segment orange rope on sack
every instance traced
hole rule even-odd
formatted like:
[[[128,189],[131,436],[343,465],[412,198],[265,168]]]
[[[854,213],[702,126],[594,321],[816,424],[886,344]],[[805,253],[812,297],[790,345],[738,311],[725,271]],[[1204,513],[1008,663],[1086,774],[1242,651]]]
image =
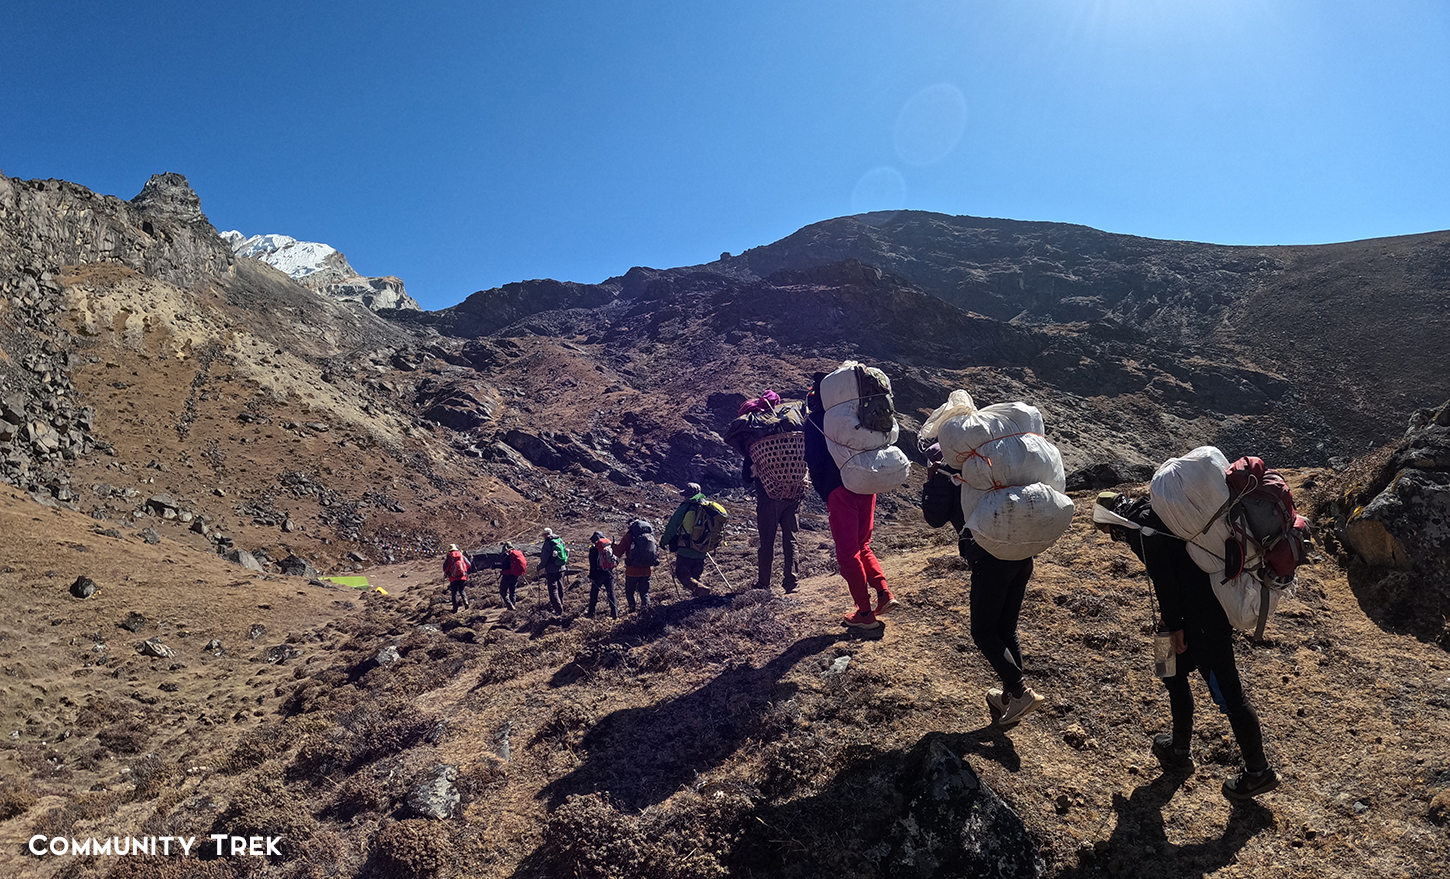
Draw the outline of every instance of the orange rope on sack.
[[[949,477],[954,484],[971,488],[975,491],[989,492],[1009,488],[1013,486],[998,483],[994,478],[991,488],[986,490],[976,489],[964,480],[960,474],[952,473]]]
[[[980,458],[986,461],[989,467],[992,466],[992,460],[989,456],[981,454],[978,450],[981,446],[973,448],[966,453],[960,453],[955,456],[956,461],[959,465],[964,463],[972,458]],[[995,442],[1018,436],[1030,435],[1034,435],[1045,438],[1041,433],[1027,431],[1003,435],[999,437],[995,437],[982,444],[982,446]]]

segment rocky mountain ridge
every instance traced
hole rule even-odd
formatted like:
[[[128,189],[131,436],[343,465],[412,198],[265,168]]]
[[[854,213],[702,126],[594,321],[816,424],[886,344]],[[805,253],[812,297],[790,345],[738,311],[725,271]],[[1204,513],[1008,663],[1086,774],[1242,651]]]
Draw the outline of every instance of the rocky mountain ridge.
[[[289,236],[274,234],[247,236],[234,230],[220,233],[238,258],[254,259],[277,268],[309,288],[341,301],[357,302],[372,310],[398,309],[419,311],[422,307],[405,291],[403,281],[395,276],[363,277],[348,263],[345,255],[328,245],[317,242],[300,241]]]
[[[1325,537],[1370,511],[1408,555],[1440,543],[1395,535],[1418,494],[1443,484],[1444,409],[1425,413],[1403,447],[1289,473],[1303,509],[1319,510],[1320,545],[1263,643],[1239,647],[1285,785],[1260,803],[1231,809],[1217,789],[1238,758],[1224,720],[1201,708],[1192,775],[1162,776],[1146,747],[1168,717],[1161,686],[1149,673],[1149,584],[1129,555],[1083,524],[1097,486],[1139,482],[1161,458],[1208,440],[1285,465],[1343,460],[1377,422],[1376,442],[1398,437],[1405,416],[1362,420],[1350,407],[1417,382],[1433,394],[1445,379],[1415,352],[1389,385],[1366,370],[1377,352],[1417,333],[1380,334],[1396,291],[1420,312],[1444,300],[1438,237],[1285,252],[1224,304],[1159,293],[1151,331],[1112,316],[1062,323],[1040,289],[1041,318],[964,310],[907,270],[949,252],[872,218],[902,262],[886,269],[833,244],[832,259],[631,270],[598,286],[534,280],[481,292],[443,312],[370,311],[320,296],[267,264],[234,257],[181,177],[161,174],[129,203],[57,181],[0,181],[0,479],[0,628],[0,826],[10,838],[281,833],[283,853],[268,859],[31,856],[19,845],[0,850],[5,875],[101,879],[349,876],[670,877],[862,875],[1290,875],[1332,879],[1445,871],[1450,772],[1441,734],[1450,715],[1448,631],[1411,598],[1430,580],[1416,566],[1385,576]],[[802,507],[800,590],[788,596],[743,587],[754,569],[753,498],[720,434],[744,399],[768,387],[799,398],[814,373],[849,357],[871,361],[892,377],[908,452],[914,423],[958,386],[985,402],[1021,398],[1040,405],[1071,470],[1079,524],[1039,559],[1020,628],[1029,673],[1050,703],[1010,735],[990,726],[981,697],[991,678],[970,640],[965,568],[950,537],[921,523],[915,483],[878,497],[875,545],[904,604],[874,636],[846,633],[824,506],[811,494]],[[701,482],[732,514],[712,575],[730,598],[689,599],[658,569],[655,613],[588,619],[579,590],[553,615],[530,580],[515,611],[498,602],[491,573],[474,582],[472,607],[453,613],[438,579],[441,546],[532,540],[548,525],[583,556],[583,535],[645,516],[663,524],[685,480]],[[1297,348],[1361,328],[1341,370],[1291,372],[1229,330],[1271,306]],[[1360,304],[1335,273],[1380,266],[1378,300]],[[319,577],[363,573],[381,590],[357,592]],[[1093,256],[1100,281],[1130,264]],[[1052,266],[1082,258],[1043,250]]]

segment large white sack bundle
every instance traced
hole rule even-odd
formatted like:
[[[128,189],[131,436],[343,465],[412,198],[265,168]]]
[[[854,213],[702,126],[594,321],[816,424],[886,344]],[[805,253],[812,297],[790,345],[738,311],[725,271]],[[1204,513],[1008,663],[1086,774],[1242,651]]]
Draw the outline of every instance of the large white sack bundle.
[[[842,482],[845,488],[858,494],[875,494],[892,490],[905,484],[910,479],[910,463],[903,451],[893,445],[882,448],[855,452],[840,466]]]
[[[1223,515],[1231,493],[1224,478],[1229,464],[1222,452],[1211,446],[1201,446],[1178,458],[1171,458],[1158,468],[1151,482],[1150,501],[1152,508],[1175,535],[1185,540],[1193,540],[1207,530],[1214,518]]]
[[[1211,574],[1218,575],[1225,571],[1226,564],[1223,555],[1226,540],[1230,537],[1230,526],[1226,516],[1220,516],[1203,533],[1185,544],[1190,556],[1199,568]]]
[[[899,427],[894,422],[889,432],[873,431],[860,425],[854,406],[848,405],[839,405],[825,411],[823,432],[827,439],[842,446],[855,450],[877,449],[895,443],[899,434]]]
[[[1074,512],[1072,500],[1049,485],[1036,483],[1023,486],[1011,486],[983,493],[965,523],[980,546],[994,557],[1004,560],[1021,560],[1037,555],[1049,548],[1070,527]]]
[[[977,409],[969,393],[961,388],[951,392],[947,402],[937,408],[923,423],[918,433],[919,438],[924,441],[936,438],[941,425],[948,419],[959,417],[968,417],[976,413]]]
[[[824,407],[828,409],[859,398],[860,394],[855,373],[856,367],[863,365],[849,359],[835,370],[823,377],[820,384],[820,398]],[[880,372],[869,367],[864,367],[876,374],[879,379],[883,380],[889,390],[889,378]]]
[[[938,428],[937,435],[945,461],[951,467],[961,467],[983,444],[1009,436],[1046,433],[1041,413],[1035,407],[1019,402],[994,404],[977,410],[973,413],[944,419]]]
[[[1060,452],[1054,445],[1039,434],[1030,433],[1006,437],[983,444],[959,466],[963,482],[977,489],[985,490],[1007,485],[1027,485],[1042,482],[1061,492],[1065,491],[1065,471]]]
[[[1213,589],[1232,626],[1242,631],[1252,633],[1257,630],[1261,607],[1266,592],[1270,614],[1276,611],[1282,597],[1293,593],[1293,587],[1281,590],[1272,588],[1265,590],[1259,580],[1246,569],[1236,578],[1225,583],[1220,577],[1213,577]]]

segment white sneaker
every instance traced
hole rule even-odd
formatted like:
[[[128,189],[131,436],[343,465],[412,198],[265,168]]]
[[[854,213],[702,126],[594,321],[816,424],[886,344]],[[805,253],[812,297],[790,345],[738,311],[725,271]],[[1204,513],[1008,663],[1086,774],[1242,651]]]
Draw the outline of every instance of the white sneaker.
[[[1002,689],[998,687],[994,687],[986,690],[986,700],[990,707],[996,710],[999,714],[1005,710],[1006,706],[1006,700]]]
[[[1005,705],[999,723],[1004,725],[1018,722],[1026,715],[1040,708],[1046,702],[1045,698],[1030,688],[1026,688],[1021,696],[1013,696],[1003,693],[1003,698]]]

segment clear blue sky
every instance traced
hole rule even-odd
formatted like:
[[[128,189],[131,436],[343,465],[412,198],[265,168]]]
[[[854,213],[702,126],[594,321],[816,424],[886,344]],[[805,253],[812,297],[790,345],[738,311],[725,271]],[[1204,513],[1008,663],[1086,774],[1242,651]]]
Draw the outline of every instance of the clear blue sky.
[[[1114,232],[1231,244],[1321,243],[1450,228],[1450,4],[1442,0],[777,0],[618,2],[146,2],[47,1],[9,4],[0,59],[0,170],[15,178],[63,178],[126,199],[154,172],[185,173],[217,229],[281,233],[334,245],[365,275],[398,274],[427,309],[452,305],[476,290],[538,276],[594,283],[636,265],[687,266],[775,240],[815,221],[868,210],[904,207],[958,214],[1078,223]]]

